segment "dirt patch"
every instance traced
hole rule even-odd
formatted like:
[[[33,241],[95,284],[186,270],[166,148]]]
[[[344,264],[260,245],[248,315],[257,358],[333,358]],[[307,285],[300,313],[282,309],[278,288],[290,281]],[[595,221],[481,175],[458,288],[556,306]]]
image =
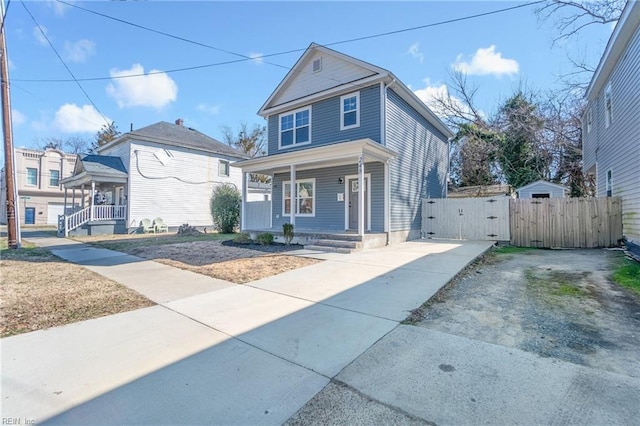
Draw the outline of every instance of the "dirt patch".
[[[154,303],[126,287],[76,265],[68,263],[56,257],[46,250],[26,247],[18,250],[3,250],[1,254],[0,268],[2,272],[0,333],[0,337],[5,337],[132,310],[154,305]]]
[[[309,258],[287,255],[287,252],[302,248],[295,245],[268,245],[264,246],[256,244],[238,245],[226,241],[216,240],[206,240],[171,244],[142,246],[125,248],[127,253],[183,269],[239,284],[242,284],[321,262],[318,260]]]
[[[640,365],[637,361],[640,345],[640,296],[613,283],[609,277],[623,255],[620,251],[594,249],[590,250],[531,250],[490,254],[454,280],[424,307],[410,318],[415,325],[536,353],[540,355],[615,372],[640,377]]]

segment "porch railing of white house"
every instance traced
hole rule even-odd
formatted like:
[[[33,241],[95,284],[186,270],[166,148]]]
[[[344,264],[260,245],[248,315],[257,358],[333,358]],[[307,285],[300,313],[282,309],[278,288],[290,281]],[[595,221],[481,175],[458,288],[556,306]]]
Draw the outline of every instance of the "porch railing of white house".
[[[121,219],[126,219],[126,206],[110,206],[101,205],[97,206],[90,206],[64,217],[64,235],[68,236],[69,232],[91,221],[95,221]]]

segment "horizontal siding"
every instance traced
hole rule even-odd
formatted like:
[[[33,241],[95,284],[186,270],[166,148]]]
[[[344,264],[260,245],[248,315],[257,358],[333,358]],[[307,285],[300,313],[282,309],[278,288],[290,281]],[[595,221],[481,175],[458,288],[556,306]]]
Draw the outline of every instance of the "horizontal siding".
[[[524,199],[528,198],[532,198],[532,194],[544,194],[549,193],[551,198],[564,198],[564,190],[553,185],[549,185],[542,182],[540,182],[535,184],[524,190],[519,191],[519,198]]]
[[[213,223],[210,214],[209,203],[214,186],[221,183],[233,183],[241,192],[241,169],[230,166],[230,177],[218,177],[219,158],[231,159],[184,148],[166,147],[174,158],[163,165],[154,155],[154,151],[167,146],[132,140],[130,156],[129,201],[129,225],[135,227],[144,218],[153,219],[159,216],[171,227],[187,223],[193,226],[209,226]]]
[[[315,217],[296,217],[296,228],[337,231],[345,231],[345,201],[337,201],[337,193],[345,193],[345,200],[349,197],[345,192],[345,184],[338,184],[338,178],[357,174],[357,164],[352,166],[344,166],[311,170],[296,171],[297,180],[312,178],[316,178],[316,206]],[[371,173],[371,232],[382,232],[384,228],[384,166],[380,163],[365,163],[365,173]],[[290,173],[276,174],[273,178],[273,228],[280,230],[284,223],[289,223],[289,216],[283,216],[283,181],[290,181]]]
[[[327,55],[320,52],[317,52],[307,60],[289,82],[288,86],[283,88],[280,94],[272,101],[270,106],[275,106],[335,87],[346,83],[364,78],[373,75],[372,71],[366,69],[352,63],[331,55]],[[314,73],[312,67],[313,61],[317,58],[321,58],[322,64],[322,71]]]
[[[130,170],[130,142],[126,141],[117,145],[110,149],[104,151],[99,154],[108,156],[119,157],[123,163],[126,170]]]
[[[295,147],[290,147],[280,150],[278,149],[279,127],[278,114],[269,117],[268,148],[269,154],[305,149],[337,142],[367,138],[380,142],[381,138],[380,111],[380,85],[374,85],[360,90],[360,127],[340,131],[341,108],[340,103],[340,95],[314,103],[311,109],[311,144]]]
[[[390,166],[391,196],[391,231],[417,230],[421,228],[422,198],[442,198],[446,196],[446,178],[448,170],[448,147],[447,138],[392,90],[388,90],[387,101],[386,146],[399,154]]]
[[[622,196],[623,224],[623,234],[635,242],[640,242],[640,48],[640,29],[637,29],[625,52],[621,55],[619,63],[615,66],[610,77],[612,92],[612,124],[605,129],[604,87],[593,102],[596,145],[597,153],[594,149],[594,160],[585,156],[585,169],[588,165],[586,161],[595,161],[597,165],[597,196],[606,196],[606,178],[608,169],[612,171],[612,196]],[[594,140],[589,139],[589,145]]]

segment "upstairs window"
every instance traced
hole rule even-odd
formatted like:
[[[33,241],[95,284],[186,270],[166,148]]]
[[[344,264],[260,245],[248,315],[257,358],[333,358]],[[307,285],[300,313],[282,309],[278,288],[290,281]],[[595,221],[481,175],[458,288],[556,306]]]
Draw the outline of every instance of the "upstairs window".
[[[611,197],[612,195],[612,171],[611,169],[607,171],[606,178],[606,195],[607,197]]]
[[[224,177],[229,177],[230,174],[229,169],[229,161],[223,160],[219,160],[219,176]]]
[[[27,179],[26,181],[27,185],[37,186],[38,170],[35,168],[27,168]]]
[[[60,174],[61,173],[57,170],[50,170],[50,180],[49,185],[53,187],[55,187],[59,186]]]
[[[593,117],[592,110],[590,107],[587,111],[586,122],[586,129],[587,133],[590,133],[592,128]]]
[[[341,130],[359,127],[359,91],[358,93],[345,95],[340,98],[341,110]]]
[[[310,107],[292,112],[279,115],[280,127],[280,148],[284,148],[292,146],[310,143]]]
[[[605,127],[608,128],[612,122],[612,94],[611,83],[609,82],[605,89]]]

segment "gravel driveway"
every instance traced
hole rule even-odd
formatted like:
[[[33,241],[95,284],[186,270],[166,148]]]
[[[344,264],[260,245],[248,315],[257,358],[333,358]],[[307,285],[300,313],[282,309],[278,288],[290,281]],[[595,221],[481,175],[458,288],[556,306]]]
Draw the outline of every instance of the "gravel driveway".
[[[640,352],[640,297],[612,283],[609,277],[616,262],[624,255],[619,251],[596,249],[570,250],[532,250],[509,253],[492,253],[474,267],[470,268],[439,293],[417,317],[423,316],[414,325],[500,345],[517,348],[544,356],[634,377],[640,377],[640,364],[637,357]]]

